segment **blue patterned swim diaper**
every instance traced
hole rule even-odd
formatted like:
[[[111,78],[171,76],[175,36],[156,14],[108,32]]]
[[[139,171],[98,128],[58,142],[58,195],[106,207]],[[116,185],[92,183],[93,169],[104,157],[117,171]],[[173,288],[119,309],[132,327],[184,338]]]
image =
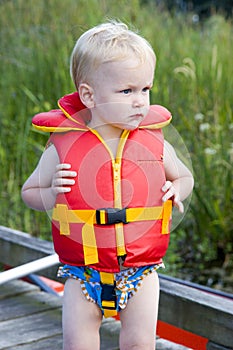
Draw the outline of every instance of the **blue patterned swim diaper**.
[[[152,273],[162,267],[164,267],[163,263],[155,265],[151,265],[137,268],[137,267],[129,268],[113,274],[115,282],[116,306],[116,310],[119,311],[125,308],[128,300],[135,294],[142,284],[143,278],[148,275]],[[92,268],[86,267],[82,267],[67,265],[63,265],[65,266],[59,268],[57,276],[60,277],[68,277],[76,279],[80,281],[81,288],[84,294],[89,301],[96,303],[101,309],[103,313],[102,306],[101,294],[102,292],[102,287],[100,275],[100,272]]]

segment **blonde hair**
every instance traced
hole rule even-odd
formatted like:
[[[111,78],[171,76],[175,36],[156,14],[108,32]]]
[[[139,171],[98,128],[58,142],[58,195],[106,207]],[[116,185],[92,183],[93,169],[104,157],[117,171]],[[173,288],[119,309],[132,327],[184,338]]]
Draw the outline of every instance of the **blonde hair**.
[[[128,29],[126,24],[119,22],[112,21],[110,22],[101,24],[88,30],[82,34],[75,44],[71,57],[70,66],[70,71],[72,79],[77,89],[78,89],[80,83],[86,82],[90,79],[91,73],[99,67],[103,63],[114,61],[127,59],[129,57],[134,57],[138,58],[140,62],[144,62],[148,59],[152,59],[155,64],[156,59],[155,54],[151,46],[146,39],[134,32]]]

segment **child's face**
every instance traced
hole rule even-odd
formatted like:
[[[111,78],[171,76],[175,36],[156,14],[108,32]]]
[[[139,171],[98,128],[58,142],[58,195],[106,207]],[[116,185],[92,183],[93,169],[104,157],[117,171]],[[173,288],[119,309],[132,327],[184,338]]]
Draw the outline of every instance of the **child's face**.
[[[148,112],[150,102],[149,93],[153,83],[154,73],[154,63],[152,60],[148,62],[142,63],[136,58],[130,58],[123,61],[110,62],[102,64],[94,75],[92,82],[94,107],[92,110],[92,116],[91,127],[97,128],[109,125],[112,129],[116,128],[121,131],[122,129],[133,130],[138,127]]]

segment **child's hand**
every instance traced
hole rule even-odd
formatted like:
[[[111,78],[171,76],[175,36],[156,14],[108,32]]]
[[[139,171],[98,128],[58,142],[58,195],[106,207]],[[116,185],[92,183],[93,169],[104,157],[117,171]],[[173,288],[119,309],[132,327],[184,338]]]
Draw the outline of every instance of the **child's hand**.
[[[176,206],[178,208],[179,212],[183,213],[184,211],[184,207],[182,202],[181,202],[179,193],[171,181],[166,181],[165,185],[162,187],[162,191],[165,192],[166,192],[162,199],[164,202],[172,198],[175,207]]]
[[[71,165],[66,163],[61,163],[56,166],[56,171],[54,174],[52,181],[51,187],[52,191],[55,196],[60,193],[66,193],[71,191],[71,186],[75,185],[75,180],[72,178],[77,176],[77,174],[75,171],[71,171],[67,170],[70,169]]]

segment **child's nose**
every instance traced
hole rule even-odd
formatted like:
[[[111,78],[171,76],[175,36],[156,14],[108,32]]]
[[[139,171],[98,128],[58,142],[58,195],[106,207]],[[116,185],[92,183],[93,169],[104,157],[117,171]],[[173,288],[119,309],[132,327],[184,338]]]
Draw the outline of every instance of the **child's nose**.
[[[140,107],[144,106],[144,97],[139,94],[138,94],[134,96],[133,99],[133,107]]]

